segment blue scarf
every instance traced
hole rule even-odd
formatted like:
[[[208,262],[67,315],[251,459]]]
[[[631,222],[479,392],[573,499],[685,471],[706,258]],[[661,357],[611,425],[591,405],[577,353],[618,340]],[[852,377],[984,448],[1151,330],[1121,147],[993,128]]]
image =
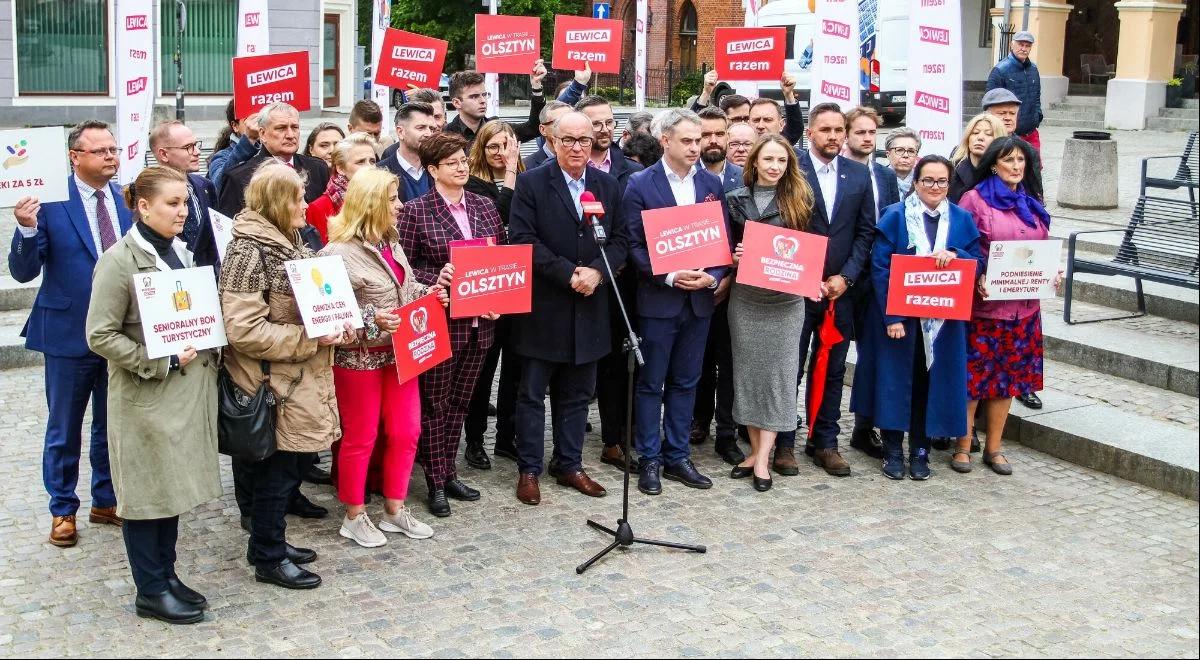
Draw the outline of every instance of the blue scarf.
[[[998,175],[993,174],[978,184],[975,189],[986,203],[992,208],[1003,211],[1014,211],[1023,223],[1031,228],[1036,229],[1039,221],[1048,229],[1050,225],[1051,217],[1041,202],[1026,193],[1024,185],[1019,185],[1015,191],[1008,187]]]

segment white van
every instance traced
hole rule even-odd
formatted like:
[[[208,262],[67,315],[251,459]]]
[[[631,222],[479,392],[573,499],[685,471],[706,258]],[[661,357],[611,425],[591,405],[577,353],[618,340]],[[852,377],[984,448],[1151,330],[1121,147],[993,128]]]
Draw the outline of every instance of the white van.
[[[875,108],[886,117],[902,117],[905,111],[907,79],[908,20],[907,16],[908,0],[859,0],[861,49],[860,60],[862,103]],[[813,12],[814,0],[771,0],[759,12],[759,26],[786,27],[786,69],[797,77],[797,93],[803,108],[808,106],[816,19]],[[778,83],[759,83],[759,95],[778,99],[783,98]]]

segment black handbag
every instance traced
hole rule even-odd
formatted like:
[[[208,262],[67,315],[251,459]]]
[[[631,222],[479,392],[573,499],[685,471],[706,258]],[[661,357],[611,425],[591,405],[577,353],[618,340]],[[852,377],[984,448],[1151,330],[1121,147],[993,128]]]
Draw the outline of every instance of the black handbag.
[[[270,374],[270,364],[265,360],[260,361],[263,379],[252,396],[245,393],[235,384],[223,363],[218,378],[218,451],[241,462],[259,462],[271,456],[277,450],[276,435],[276,399],[269,386]],[[260,248],[259,254],[268,287],[264,297],[269,296],[269,277],[264,254]]]

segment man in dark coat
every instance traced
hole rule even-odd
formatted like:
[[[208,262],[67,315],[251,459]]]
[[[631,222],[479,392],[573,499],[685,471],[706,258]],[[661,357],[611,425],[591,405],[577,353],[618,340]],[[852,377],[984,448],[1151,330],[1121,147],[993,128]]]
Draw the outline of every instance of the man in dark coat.
[[[621,190],[615,178],[587,165],[593,138],[589,117],[574,111],[559,118],[554,129],[556,160],[519,175],[510,212],[509,233],[511,244],[533,244],[535,294],[531,313],[513,317],[513,350],[523,358],[516,413],[519,477],[516,497],[529,506],[541,503],[538,479],[543,463],[546,389],[549,385],[553,414],[554,456],[550,468],[558,483],[597,498],[607,491],[582,470],[582,450],[589,402],[596,384],[597,362],[610,352],[608,279],[600,249],[583,211],[580,196],[589,191],[603,206],[605,213],[601,220],[608,238],[603,250],[613,268],[627,259],[627,234],[620,206]]]
[[[171,120],[160,123],[152,129],[149,135],[149,145],[159,164],[183,173],[188,178],[188,216],[180,236],[194,256],[195,266],[217,265],[219,261],[214,232],[211,225],[209,210],[218,200],[214,185],[207,179],[197,174],[200,166],[200,142],[196,140],[191,129],[178,120]]]

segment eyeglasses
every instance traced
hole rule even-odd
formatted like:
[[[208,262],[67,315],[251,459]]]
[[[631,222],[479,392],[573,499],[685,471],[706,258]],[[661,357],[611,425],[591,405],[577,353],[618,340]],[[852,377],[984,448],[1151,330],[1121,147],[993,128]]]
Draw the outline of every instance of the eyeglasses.
[[[732,141],[727,144],[729,149],[747,149],[751,147],[753,143],[748,141]]]
[[[910,157],[916,156],[918,152],[916,149],[910,148],[905,148],[895,147],[889,150],[899,156]]]
[[[701,139],[705,140],[713,138],[724,138],[728,135],[726,131],[716,131],[712,132],[701,132]]]
[[[88,153],[98,158],[113,157],[117,156],[120,152],[119,147],[109,147],[105,148],[100,148],[88,150],[74,149],[70,150],[79,153]]]
[[[610,130],[614,129],[616,124],[615,120],[610,119],[602,122],[600,121],[593,121],[592,126],[594,130],[601,130],[606,128]]]
[[[504,150],[505,144],[489,144],[485,146],[486,153],[495,154],[501,153]]]
[[[469,161],[465,158],[460,158],[455,160],[438,163],[438,167],[447,167],[451,169],[468,168],[469,166]]]
[[[203,142],[199,140],[185,145],[179,146],[163,147],[169,149],[177,149],[184,150],[190,152],[200,152]]]
[[[474,101],[485,100],[490,98],[490,92],[483,92],[479,93],[473,94],[467,96],[465,100]]]
[[[592,137],[578,137],[567,136],[557,138],[563,145],[569,149],[573,148],[577,145],[585,149],[590,148],[594,141]]]
[[[941,179],[923,178],[917,181],[922,186],[928,188],[948,188],[950,184],[949,179]]]

